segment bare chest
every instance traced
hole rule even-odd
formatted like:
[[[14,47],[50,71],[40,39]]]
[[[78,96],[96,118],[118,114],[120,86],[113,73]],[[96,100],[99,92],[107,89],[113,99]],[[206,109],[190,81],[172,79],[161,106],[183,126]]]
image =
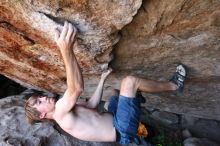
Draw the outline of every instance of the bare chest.
[[[109,114],[100,114],[93,110],[84,108],[85,107],[78,107],[73,110],[73,112],[69,113],[58,123],[62,129],[71,135],[82,140],[93,141],[114,141],[115,137],[115,130],[112,123],[112,116]]]

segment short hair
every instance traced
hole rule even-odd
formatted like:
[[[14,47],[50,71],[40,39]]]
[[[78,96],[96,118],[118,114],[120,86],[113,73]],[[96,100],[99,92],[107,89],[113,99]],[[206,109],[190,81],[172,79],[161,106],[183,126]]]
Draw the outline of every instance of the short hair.
[[[36,95],[32,95],[29,99],[25,101],[24,110],[25,108],[25,115],[28,122],[28,123],[33,124],[40,123],[38,122],[42,122],[45,120],[41,119],[40,120],[40,115],[41,113],[34,107],[33,107],[37,101],[37,98],[40,96]]]

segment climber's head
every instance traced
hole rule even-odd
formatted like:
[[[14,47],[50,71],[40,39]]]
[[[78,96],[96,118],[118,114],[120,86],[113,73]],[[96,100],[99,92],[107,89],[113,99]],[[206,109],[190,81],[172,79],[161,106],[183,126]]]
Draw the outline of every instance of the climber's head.
[[[28,122],[32,124],[44,121],[47,119],[51,119],[53,113],[55,109],[56,98],[46,97],[48,96],[43,96],[33,95],[27,100],[24,107],[25,109],[25,114],[27,118]]]

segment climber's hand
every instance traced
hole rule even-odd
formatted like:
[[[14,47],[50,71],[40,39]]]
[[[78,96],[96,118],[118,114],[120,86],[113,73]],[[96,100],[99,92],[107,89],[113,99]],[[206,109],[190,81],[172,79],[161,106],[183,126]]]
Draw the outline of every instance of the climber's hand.
[[[61,32],[58,28],[55,31],[55,40],[62,53],[68,52],[73,49],[73,45],[75,41],[75,38],[77,30],[72,24],[67,22],[66,20],[63,27]]]
[[[102,79],[104,79],[104,81],[113,70],[111,69],[113,68],[109,68],[106,72],[102,73],[101,78]]]

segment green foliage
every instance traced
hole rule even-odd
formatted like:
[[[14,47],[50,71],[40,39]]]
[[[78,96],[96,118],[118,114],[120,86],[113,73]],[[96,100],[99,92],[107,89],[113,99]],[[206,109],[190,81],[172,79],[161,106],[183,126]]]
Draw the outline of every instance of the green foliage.
[[[167,140],[165,136],[163,135],[159,135],[152,138],[152,143],[156,146],[182,146],[182,144],[178,142],[167,142]]]

